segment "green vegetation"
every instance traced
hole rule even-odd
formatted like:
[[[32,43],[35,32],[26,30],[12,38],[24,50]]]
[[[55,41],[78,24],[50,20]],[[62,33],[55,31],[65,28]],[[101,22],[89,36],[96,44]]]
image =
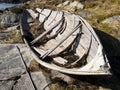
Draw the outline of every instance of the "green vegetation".
[[[30,62],[29,69],[32,73],[33,72],[37,71],[41,71],[40,65],[37,61],[33,60]]]
[[[22,8],[14,7],[15,8],[11,8],[10,10],[12,13],[16,13],[17,14],[22,13]]]
[[[112,29],[109,25],[110,24],[100,24],[99,27],[101,30],[104,30],[109,33],[113,30]]]
[[[85,9],[82,11],[85,11],[93,13],[91,16],[86,18],[89,23],[96,28],[98,28],[98,29],[103,31],[111,35],[114,35],[115,37],[116,38],[120,40],[119,36],[117,34],[115,35],[114,30],[120,31],[118,30],[120,29],[116,29],[116,23],[108,24],[104,24],[101,22],[107,18],[111,17],[115,15],[120,15],[120,0],[98,0],[92,1],[94,0],[90,0],[83,3],[85,4]],[[117,28],[120,27],[120,22],[118,25],[117,23]]]
[[[58,1],[54,0],[38,0],[38,2],[36,3],[32,1],[31,2],[29,5],[26,6],[29,8],[34,9],[38,7],[41,8],[50,8],[56,10],[57,9],[56,5],[57,5],[67,0],[56,0]]]
[[[81,9],[77,10],[74,12],[73,12],[69,10],[68,11],[73,13],[78,14],[82,11],[82,12],[86,12],[93,13],[93,14],[85,19],[94,27],[98,28],[98,29],[103,31],[112,35],[111,32],[111,30],[115,30],[115,27],[109,26],[111,25],[102,24],[101,22],[105,19],[111,17],[115,15],[120,15],[120,0],[86,0],[88,1],[84,0],[76,0],[79,1],[85,6],[83,10]],[[49,8],[54,10],[58,9],[56,10],[63,10],[65,9],[61,7],[59,8],[55,6],[57,5],[64,2],[65,1],[67,0],[58,0],[57,2],[54,0],[38,0],[38,3],[32,2],[27,6],[30,8],[35,9],[36,7],[43,8]],[[71,2],[75,0],[69,0]],[[118,37],[115,38],[119,39]]]

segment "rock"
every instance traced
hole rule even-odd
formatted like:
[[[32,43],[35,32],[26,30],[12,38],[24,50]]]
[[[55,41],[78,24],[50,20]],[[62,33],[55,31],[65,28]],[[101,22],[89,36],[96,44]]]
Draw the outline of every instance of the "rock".
[[[18,48],[19,47],[25,62],[27,65],[28,68],[29,66],[31,61],[34,60],[34,59],[31,53],[30,54],[30,50],[25,46],[27,45],[21,44],[17,44]],[[15,44],[14,46],[16,46]]]
[[[24,66],[21,61],[21,58],[16,47],[13,45],[8,45],[10,46],[6,45],[2,44],[4,45],[0,45],[0,80],[7,80],[13,78],[15,78],[21,75],[25,72]]]
[[[20,15],[18,15],[14,13],[7,11],[9,12],[4,13],[1,15],[0,16],[0,25],[3,26],[8,26],[6,27],[17,25],[19,24]]]
[[[23,44],[14,44],[16,45],[8,44],[1,44],[0,47],[0,90],[36,90],[36,89],[34,89],[33,85],[30,79],[30,77],[28,73],[25,74],[26,70],[24,64],[22,62],[20,54],[21,53],[24,60],[28,67],[30,63],[33,58],[28,48]],[[42,90],[46,85],[49,85],[48,84],[50,80],[46,78],[42,72],[32,72],[31,75],[33,81],[37,89],[37,90]],[[20,53],[18,50],[16,46],[18,46],[20,50]],[[48,87],[44,90],[49,90],[49,88]]]
[[[8,44],[9,45],[5,44],[1,44],[0,47],[0,90],[36,90],[33,85],[31,81],[30,77],[28,73],[25,73],[26,71],[24,64],[22,62],[21,57],[19,53],[20,53],[21,53],[24,60],[28,67],[30,63],[33,58],[31,54],[28,52],[30,52],[28,48],[26,48],[26,46],[22,44],[14,44],[16,45]],[[32,72],[31,75],[33,81],[37,89],[38,90],[42,90],[45,86],[49,84],[50,80],[44,76],[43,72]],[[20,52],[18,50],[16,46],[18,46],[20,50]],[[48,86],[45,90],[49,90]]]
[[[62,7],[63,4],[58,4],[57,7]]]
[[[69,6],[75,8],[79,9],[83,9],[84,7],[85,6],[78,1],[73,1],[75,2],[71,2]]]
[[[43,72],[34,72],[32,73],[31,74],[31,75],[36,86],[38,90],[42,90],[44,87],[50,83],[50,80],[44,76],[46,75],[43,74]],[[49,90],[48,86],[45,90]]]
[[[61,5],[65,6],[70,4],[70,1],[66,1]]]
[[[101,22],[104,23],[111,23],[116,22],[120,22],[120,15],[114,15],[116,16],[110,17],[108,18]]]
[[[86,18],[92,15],[92,13],[86,12],[80,12],[79,15],[84,18]]]
[[[14,85],[13,90],[43,90],[44,87],[45,87],[46,85],[48,85],[48,82],[46,81],[46,78],[42,72],[33,72],[33,73],[31,73],[31,76],[35,86],[35,88],[34,87],[30,79],[30,78],[28,74],[22,75],[21,78],[17,81],[16,85]],[[48,86],[45,90],[49,90]],[[36,89],[35,89],[36,88]]]
[[[65,1],[65,2],[58,5],[56,6],[58,7],[62,7],[63,6],[64,7],[70,4],[70,1]]]
[[[0,33],[0,40],[7,38],[10,36],[10,33]]]
[[[37,90],[35,89],[34,88],[34,87],[31,81],[29,76],[27,75],[29,74],[25,74],[23,75],[22,75],[20,79],[18,79],[16,84],[14,85],[12,90]]]
[[[65,2],[58,5],[57,6],[57,7],[61,7],[65,9],[66,10],[71,11],[75,11],[77,9],[83,9],[84,7],[85,6],[78,1],[71,2],[69,1],[65,1]]]
[[[0,90],[12,90],[13,84],[14,86],[15,81],[11,80],[12,81],[0,81]]]

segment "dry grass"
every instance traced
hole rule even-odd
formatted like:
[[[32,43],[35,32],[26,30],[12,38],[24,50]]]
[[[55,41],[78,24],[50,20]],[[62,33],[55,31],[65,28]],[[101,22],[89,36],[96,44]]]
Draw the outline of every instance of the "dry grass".
[[[91,0],[88,2],[83,3],[85,4],[85,9],[82,11],[85,11],[93,13],[93,15],[90,15],[92,16],[86,18],[89,23],[93,26],[99,29],[100,30],[101,30],[111,35],[120,40],[119,35],[116,35],[116,33],[114,33],[114,30],[118,31],[119,33],[120,31],[119,32],[120,24],[120,23],[112,23],[112,25],[110,24],[102,24],[101,22],[105,19],[109,17],[111,17],[115,15],[120,15],[120,0],[97,0],[93,1]]]
[[[55,6],[57,5],[65,1],[66,0],[56,0],[58,1],[54,0],[38,0],[38,2],[37,3],[33,2],[30,3],[32,4],[30,4],[26,7],[33,9],[38,8],[36,7],[43,8],[49,8],[54,10],[59,9]]]
[[[65,87],[64,87],[58,83],[54,83],[56,84],[51,84],[50,86],[50,90],[65,90]]]
[[[0,32],[1,32],[6,28],[4,26],[0,26]]]
[[[86,82],[86,83],[81,81],[75,81],[80,83],[75,84],[65,85],[66,84],[62,85],[61,84],[63,83],[55,83],[50,85],[50,90],[98,90],[99,87],[94,85],[90,85],[92,84]],[[58,89],[58,87],[59,87],[59,88]]]
[[[39,71],[42,71],[42,68],[41,70],[40,65],[37,61],[33,60],[30,62],[29,69],[31,72]]]
[[[17,43],[23,43],[22,38],[20,31],[21,30],[13,30],[9,33],[12,34],[8,37],[4,39],[0,40],[0,42],[1,44],[6,43],[12,43],[10,44]]]
[[[104,29],[102,30],[106,32],[108,31],[103,28],[105,26],[101,26],[104,24],[101,24],[102,21],[107,18],[115,15],[120,15],[120,0],[94,0],[96,1],[92,0],[87,1],[83,0],[76,0],[79,1],[85,5],[85,7],[82,11],[81,9],[74,11],[76,12],[71,12],[74,13],[79,14],[80,11],[94,13],[94,14],[87,18],[86,18],[91,25],[96,26],[94,27],[101,29],[99,30]],[[54,10],[58,9],[56,10],[64,10],[64,8],[60,8],[56,7],[57,5],[67,0],[57,0],[57,2],[54,0],[48,0],[50,1],[46,0],[38,0],[38,3],[32,2],[33,3],[29,4],[29,8],[35,9],[36,7],[43,8],[49,8]],[[68,0],[71,1],[75,1],[73,0]],[[69,9],[68,11],[70,11]],[[114,30],[114,27],[113,28]]]
[[[93,3],[97,2],[95,3],[97,4],[93,7],[87,8],[89,7],[85,8],[85,10],[90,11],[95,13],[96,14],[91,17],[89,17],[90,21],[92,19],[94,21],[96,21],[95,19],[97,19],[97,20],[96,24],[97,23],[98,23],[105,19],[106,18],[116,15],[119,15],[120,13],[120,7],[118,2],[116,1],[118,0],[114,0],[115,1],[117,2],[109,2],[113,0],[108,0],[107,0],[104,2],[100,1],[102,0],[97,1],[97,0],[94,2],[89,2],[91,3],[88,2],[85,4],[90,3],[88,4]]]
[[[40,65],[36,60],[32,60],[30,63],[29,67],[28,67],[31,72],[42,71],[46,73],[49,73],[50,75],[51,70],[47,68],[45,68],[45,67]]]

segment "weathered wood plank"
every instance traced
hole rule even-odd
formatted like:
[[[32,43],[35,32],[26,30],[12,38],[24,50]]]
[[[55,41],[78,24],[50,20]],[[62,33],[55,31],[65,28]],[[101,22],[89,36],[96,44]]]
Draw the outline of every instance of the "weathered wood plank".
[[[53,62],[59,63],[60,64],[65,65],[68,61],[61,57],[57,56],[58,55],[52,56],[51,54],[49,55],[52,59],[53,57]],[[36,47],[33,47],[36,51],[42,55],[46,52],[45,51],[41,49],[37,49]]]
[[[79,19],[75,19],[75,16],[74,18],[69,15],[65,14],[65,16],[64,16],[67,23],[67,25],[64,32],[62,34],[58,34],[57,38],[56,36],[55,39],[52,39],[47,42],[44,46],[40,46],[40,48],[44,49],[45,51],[54,45],[54,43],[59,41],[60,40],[68,34],[68,32],[71,32],[77,23],[78,24],[79,23]],[[77,30],[67,39],[58,47],[57,47],[53,53],[54,54],[58,54],[63,51],[71,45],[77,36],[77,35],[80,31],[80,29]],[[70,20],[68,19],[73,18],[71,20],[73,21],[69,22]],[[48,26],[45,24],[44,24],[44,25]],[[75,23],[76,21],[76,24]]]

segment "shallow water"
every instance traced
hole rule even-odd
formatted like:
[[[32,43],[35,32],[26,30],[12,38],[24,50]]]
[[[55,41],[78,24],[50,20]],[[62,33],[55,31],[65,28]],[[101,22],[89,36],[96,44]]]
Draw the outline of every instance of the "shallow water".
[[[13,7],[21,5],[22,4],[15,4],[5,3],[1,3],[0,5],[0,9],[4,9]]]

